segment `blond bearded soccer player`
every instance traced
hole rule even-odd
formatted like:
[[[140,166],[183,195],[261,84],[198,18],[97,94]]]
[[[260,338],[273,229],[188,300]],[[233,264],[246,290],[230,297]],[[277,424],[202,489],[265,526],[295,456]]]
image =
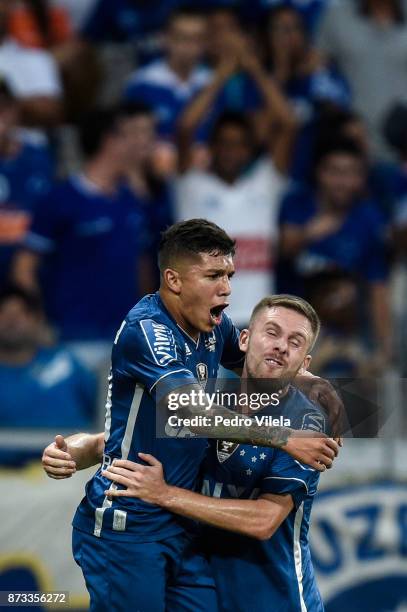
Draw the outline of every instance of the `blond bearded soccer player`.
[[[186,517],[206,523],[200,545],[209,556],[217,587],[220,612],[268,612],[273,609],[283,612],[323,611],[323,605],[315,580],[308,543],[308,532],[312,502],[317,488],[320,473],[300,463],[279,449],[251,446],[211,439],[210,448],[202,467],[202,495],[174,487],[165,483],[162,464],[150,455],[139,455],[149,467],[129,461],[120,461],[109,467],[104,474],[112,481],[125,488],[110,492],[112,499],[133,496]],[[279,389],[279,404],[262,407],[258,411],[258,417],[285,417],[294,428],[315,430],[326,433],[326,421],[324,413],[290,383],[300,370],[308,367],[310,360],[309,353],[318,335],[320,324],[314,309],[304,300],[293,296],[281,295],[263,299],[254,309],[248,330],[241,331],[240,346],[245,355],[241,384],[244,390],[265,390],[264,380],[269,382],[269,389]]]
[[[73,545],[75,558],[80,565],[91,597],[91,610],[114,610],[119,612],[133,608],[145,612],[216,609],[214,585],[203,558],[191,553],[190,522],[166,510],[133,498],[110,500],[104,493],[110,482],[101,471],[115,460],[137,460],[139,451],[156,456],[164,465],[168,481],[171,485],[191,490],[195,488],[207,443],[203,438],[179,439],[157,439],[155,426],[157,386],[164,379],[168,393],[181,387],[200,391],[197,371],[203,363],[210,378],[215,378],[220,363],[230,369],[242,362],[238,332],[223,310],[227,306],[233,272],[234,241],[218,226],[201,219],[194,219],[174,225],[163,234],[159,250],[161,281],[159,292],[145,297],[132,309],[119,329],[112,349],[112,365],[107,405],[105,435],[78,434],[64,441],[61,437],[44,451],[43,465],[49,475],[56,478],[67,477],[80,468],[100,462],[103,454],[103,464],[86,486],[86,494],[74,517]],[[281,448],[299,460],[321,470],[330,465],[339,448],[336,442],[327,438],[297,437],[291,428],[259,426],[254,423],[243,432],[241,427],[229,428],[228,434],[239,441]],[[218,428],[193,429],[210,437],[219,434]],[[209,416],[228,412],[220,406],[205,412]],[[189,406],[183,410],[194,417],[196,408]]]

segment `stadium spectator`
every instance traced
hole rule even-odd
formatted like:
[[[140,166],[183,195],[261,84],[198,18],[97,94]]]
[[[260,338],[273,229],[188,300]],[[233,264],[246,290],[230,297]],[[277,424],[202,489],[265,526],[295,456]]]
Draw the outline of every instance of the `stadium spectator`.
[[[336,62],[339,68],[350,84],[355,109],[365,121],[372,140],[375,156],[388,155],[389,151],[381,133],[384,117],[392,104],[407,97],[407,81],[405,77],[405,67],[407,56],[407,4],[405,0],[344,0],[343,2],[331,4],[321,22],[317,40],[318,48]]]
[[[99,63],[92,48],[85,45],[75,36],[68,12],[63,6],[58,6],[47,0],[19,0],[13,5],[8,24],[8,33],[20,44],[26,47],[41,49],[45,49],[51,53],[57,65],[63,80],[65,118],[69,120],[84,109],[89,108],[95,97],[100,73]]]
[[[372,152],[371,142],[366,125],[358,114],[351,110],[341,109],[326,109],[319,118],[316,128],[315,149],[323,146],[325,142],[345,137],[354,141],[364,154],[367,167],[367,193],[380,204],[381,208],[387,219],[391,217],[397,195],[398,171],[396,165],[392,162],[375,158]]]
[[[236,299],[231,307],[232,316],[238,325],[247,324],[247,314],[261,297],[273,291],[273,264],[277,230],[278,205],[285,185],[285,176],[289,163],[292,143],[295,133],[295,122],[286,101],[276,85],[269,79],[255,56],[247,52],[241,56],[240,62],[256,81],[263,95],[263,109],[269,120],[272,133],[268,138],[266,155],[256,158],[257,144],[252,123],[246,115],[237,113],[224,113],[218,120],[213,130],[210,146],[211,165],[208,170],[189,169],[193,148],[193,135],[200,118],[204,115],[224,81],[224,75],[228,73],[229,65],[227,59],[219,69],[214,80],[195,100],[185,112],[180,121],[180,142],[182,146],[180,153],[181,169],[187,170],[179,180],[177,191],[177,214],[179,219],[203,217],[221,225],[237,240],[236,273],[233,282]]]
[[[369,289],[368,305],[374,346],[384,360],[389,358],[391,351],[391,325],[388,301],[387,270],[384,241],[384,224],[383,217],[375,203],[364,198],[366,168],[363,153],[352,140],[332,141],[319,151],[315,163],[315,188],[296,186],[283,198],[280,214],[280,247],[282,259],[279,269],[279,289],[300,295],[304,293],[304,281],[311,275],[324,271],[341,270],[358,276]]]
[[[14,279],[25,287],[38,287],[41,278],[47,309],[51,322],[56,325],[63,339],[71,341],[85,341],[102,344],[96,354],[101,358],[106,356],[107,348],[124,315],[139,297],[153,288],[152,267],[150,252],[154,239],[150,216],[154,214],[154,199],[151,206],[146,206],[147,194],[144,200],[136,196],[124,180],[131,160],[137,165],[143,157],[134,158],[134,137],[139,138],[140,146],[149,148],[144,138],[137,134],[140,117],[138,110],[127,107],[114,111],[97,111],[85,118],[81,135],[83,151],[88,158],[82,172],[59,183],[41,203],[34,218],[31,230],[25,241],[25,248],[17,255],[14,267]]]
[[[340,109],[347,107],[350,101],[349,89],[340,74],[324,61],[310,42],[300,11],[291,6],[281,4],[271,10],[267,18],[266,48],[267,52],[267,62],[272,75],[278,82],[294,109],[300,128],[293,154],[291,173],[298,180],[309,179],[311,152],[314,143],[315,125],[324,107]]]
[[[239,112],[248,112],[253,111],[262,104],[256,86],[256,81],[251,73],[244,64],[244,59],[248,57],[249,53],[254,53],[257,49],[255,39],[252,35],[252,31],[243,30],[242,23],[237,11],[225,6],[220,6],[212,10],[208,16],[208,45],[207,56],[213,68],[222,67],[225,62],[229,62],[230,67],[234,66],[235,70],[228,77],[218,95],[211,113],[215,120],[223,110],[231,110]]]
[[[313,355],[312,366],[313,373],[329,379],[336,378],[350,378],[376,376],[380,374],[380,364],[375,364],[374,357],[369,351],[364,340],[362,331],[363,327],[359,304],[359,292],[357,279],[341,271],[334,271],[315,275],[307,279],[305,291],[307,298],[317,311],[321,320],[321,332],[317,341]]]
[[[37,294],[25,290],[16,286],[7,286],[0,293],[0,421],[3,428],[81,428],[94,426],[97,392],[96,378],[78,362],[70,352],[60,346],[49,347],[43,346],[43,339],[45,322],[41,304]]]
[[[143,100],[153,108],[158,120],[158,132],[161,137],[171,140],[175,133],[176,122],[180,114],[191,100],[211,79],[211,71],[200,64],[205,51],[206,19],[202,12],[187,8],[182,8],[173,12],[168,20],[165,31],[165,54],[163,58],[152,62],[134,72],[127,84],[124,95],[126,100]]]
[[[0,83],[0,289],[5,282],[7,278],[11,261],[16,248],[22,241],[29,226],[37,201],[44,196],[51,186],[53,178],[53,167],[49,156],[45,148],[31,145],[22,141],[18,136],[19,106],[7,83],[3,79]]]
[[[43,127],[55,126],[62,117],[62,91],[60,79],[56,63],[50,54],[44,50],[34,49],[22,46],[18,41],[8,35],[8,26],[11,8],[11,3],[7,0],[0,0],[0,73],[4,75],[20,104],[20,113],[21,123],[28,126]]]

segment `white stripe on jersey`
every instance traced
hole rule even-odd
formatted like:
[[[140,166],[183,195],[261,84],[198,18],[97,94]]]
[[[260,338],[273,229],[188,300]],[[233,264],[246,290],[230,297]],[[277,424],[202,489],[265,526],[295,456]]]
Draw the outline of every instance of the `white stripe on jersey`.
[[[306,482],[301,479],[293,477],[287,477],[271,476],[267,476],[269,477],[265,477],[264,480],[272,479],[285,480],[294,480],[302,483],[304,486],[306,490],[306,491],[308,495],[308,487]]]
[[[95,520],[94,535],[100,538],[103,522],[103,517],[104,511],[112,506],[112,501],[106,496],[103,502],[102,507],[96,508],[95,513]],[[109,489],[117,489],[116,483],[112,482]]]
[[[139,384],[136,384],[133,398],[127,421],[126,428],[121,447],[122,459],[127,459],[129,454],[132,439],[136,420],[139,411],[140,405],[144,390],[143,386]],[[112,507],[112,500],[108,500],[108,496],[105,496],[102,506],[95,509],[95,518],[94,535],[100,537],[103,524],[103,516],[106,509]],[[116,483],[112,482],[108,490],[117,488]],[[122,525],[125,525],[125,516]]]
[[[131,443],[133,436],[135,424],[139,410],[141,402],[142,397],[144,392],[144,386],[137,383],[135,387],[135,390],[127,422],[125,433],[122,441],[121,450],[121,459],[128,459]]]
[[[172,375],[176,373],[183,372],[183,371],[189,373],[187,374],[192,374],[191,370],[189,370],[185,368],[180,368],[182,369],[179,369],[168,372],[157,379],[151,387],[149,391],[151,392],[153,389],[161,380],[170,375]]]
[[[297,578],[299,593],[301,608],[301,612],[307,612],[307,608],[303,596],[303,586],[302,582],[303,578],[302,567],[302,556],[300,540],[300,534],[303,517],[303,510],[304,502],[299,507],[297,511],[295,516],[294,527],[294,543],[293,547],[295,568]]]

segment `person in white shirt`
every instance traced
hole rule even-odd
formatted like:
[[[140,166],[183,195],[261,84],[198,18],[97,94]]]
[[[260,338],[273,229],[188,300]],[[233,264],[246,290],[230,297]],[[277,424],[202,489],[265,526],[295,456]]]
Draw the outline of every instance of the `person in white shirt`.
[[[274,261],[276,253],[279,202],[286,184],[286,177],[296,126],[291,109],[278,87],[263,70],[256,57],[246,49],[239,58],[227,58],[219,67],[213,81],[191,104],[180,119],[180,164],[184,174],[179,178],[177,186],[176,213],[178,220],[203,217],[220,225],[237,241],[236,264],[236,273],[233,279],[233,290],[236,298],[231,308],[231,315],[238,326],[247,324],[247,315],[262,296],[274,292]],[[193,137],[195,126],[207,110],[225,81],[237,68],[246,70],[255,81],[263,97],[263,107],[259,111],[265,119],[263,135],[266,153],[256,157],[258,142],[253,124],[247,115],[227,111],[219,117],[213,130],[209,150],[211,161],[208,169],[192,168],[193,150]]]
[[[201,64],[205,50],[205,41],[207,33],[207,21],[205,15],[198,10],[188,7],[182,7],[174,11],[171,15],[166,26],[164,34],[164,57],[136,70],[129,78],[125,88],[124,97],[128,100],[142,100],[153,108],[157,117],[157,126],[159,135],[166,140],[171,140],[175,132],[177,120],[180,114],[195,95],[211,80],[212,71]]]

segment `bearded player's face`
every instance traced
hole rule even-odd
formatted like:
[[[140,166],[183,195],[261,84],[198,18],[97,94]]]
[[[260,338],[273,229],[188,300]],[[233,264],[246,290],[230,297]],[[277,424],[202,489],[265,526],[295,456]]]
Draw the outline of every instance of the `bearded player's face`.
[[[186,331],[192,334],[196,332],[209,332],[221,323],[223,310],[228,306],[229,302],[228,298],[231,292],[231,285],[230,280],[234,273],[233,259],[231,255],[220,255],[214,256],[203,252],[199,257],[189,262],[180,268],[182,315]]]
[[[279,379],[283,385],[293,379],[301,368],[307,368],[310,358],[308,354],[314,335],[309,321],[303,314],[281,306],[265,308],[259,312],[250,326],[249,330],[242,330],[240,340],[240,348],[246,355],[244,370],[244,376],[255,379]]]

